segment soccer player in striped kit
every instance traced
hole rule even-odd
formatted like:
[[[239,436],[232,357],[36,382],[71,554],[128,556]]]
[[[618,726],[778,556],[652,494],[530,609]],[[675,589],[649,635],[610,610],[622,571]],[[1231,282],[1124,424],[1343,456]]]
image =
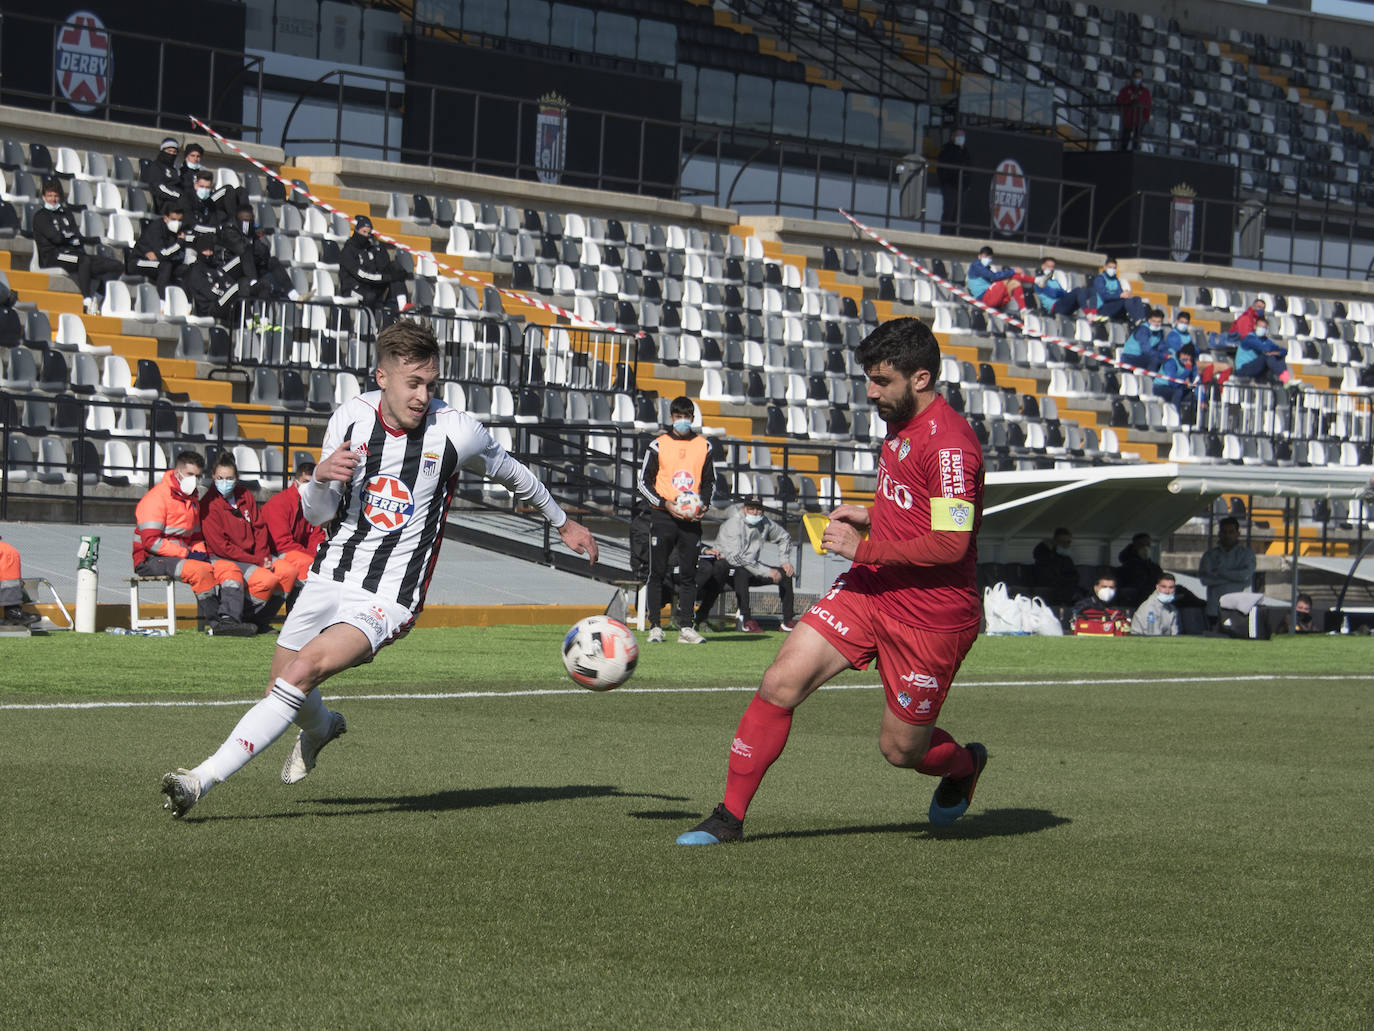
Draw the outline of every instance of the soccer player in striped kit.
[[[877,658],[886,700],[878,746],[890,764],[940,778],[929,807],[930,823],[945,827],[965,813],[988,756],[982,743],[960,744],[934,724],[955,674],[978,634],[982,603],[976,587],[976,537],[982,515],[984,474],[981,448],[970,426],[935,390],[941,355],[933,332],[917,318],[885,322],[862,342],[855,353],[869,380],[867,395],[886,423],[873,507],[844,504],[834,510],[821,540],[824,548],[854,563],[810,609],[784,643],[740,721],[729,754],[724,799],[706,819],[676,840],[686,846],[740,841],[745,813],[767,770],[784,749],[796,707],[831,678],[848,668],[866,668]]]
[[[302,512],[314,526],[332,521],[328,538],[319,548],[309,577],[278,638],[265,697],[244,715],[217,751],[198,766],[165,774],[160,788],[174,817],[182,817],[215,785],[228,778],[295,724],[301,729],[281,773],[284,783],[297,783],[310,772],[322,747],[346,731],[345,718],[323,706],[318,688],[329,676],[371,660],[379,649],[407,633],[420,611],[443,537],[443,526],[461,468],[467,467],[505,485],[514,495],[535,505],[570,549],[595,562],[599,551],[590,531],[567,516],[529,469],[511,457],[476,419],[434,398],[439,380],[438,344],[431,328],[415,320],[400,320],[377,335],[377,389],[351,398],[331,416],[313,478],[300,489]]]

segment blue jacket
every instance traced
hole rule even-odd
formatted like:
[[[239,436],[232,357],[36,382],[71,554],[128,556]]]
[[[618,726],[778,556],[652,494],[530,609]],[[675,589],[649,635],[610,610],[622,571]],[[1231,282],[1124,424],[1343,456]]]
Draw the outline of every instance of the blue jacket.
[[[1180,333],[1176,328],[1169,331],[1164,342],[1164,346],[1170,356],[1174,354],[1184,346],[1190,343],[1194,344],[1195,348],[1201,350],[1202,334],[1198,332]]]
[[[1138,326],[1128,339],[1121,355],[1122,360],[1145,368],[1151,371],[1159,369],[1164,360],[1171,355],[1164,347],[1165,331],[1162,326],[1159,330],[1152,330],[1147,323]]]
[[[1200,370],[1196,362],[1191,369],[1185,369],[1175,355],[1170,355],[1158,370],[1161,375],[1181,380],[1185,380],[1191,384],[1196,385],[1200,379]],[[1168,386],[1174,384],[1169,384],[1167,380],[1160,378],[1156,378],[1156,384]]]
[[[1092,287],[1097,299],[1098,308],[1107,301],[1117,299],[1121,296],[1122,288],[1121,282],[1119,277],[1108,278],[1103,272],[1093,279]]]
[[[1034,295],[1041,310],[1049,312],[1057,301],[1070,293],[1053,276],[1045,277],[1044,284],[1040,285],[1040,277],[1037,277],[1034,289]]]
[[[1251,333],[1239,341],[1237,347],[1236,364],[1237,368],[1243,367],[1263,355],[1276,355],[1286,358],[1287,350],[1286,346],[1280,345],[1270,336],[1261,337]]]
[[[967,291],[980,300],[992,283],[1012,278],[1014,274],[1013,270],[1009,268],[1003,268],[997,271],[993,271],[978,260],[970,264],[966,277]]]

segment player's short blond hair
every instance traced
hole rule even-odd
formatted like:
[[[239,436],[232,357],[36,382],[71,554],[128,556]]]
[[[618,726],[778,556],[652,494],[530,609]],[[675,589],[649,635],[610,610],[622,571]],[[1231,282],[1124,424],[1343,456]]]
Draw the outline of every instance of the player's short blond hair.
[[[437,360],[439,353],[439,345],[433,329],[427,324],[413,319],[401,319],[384,328],[377,336],[376,343],[377,364],[392,363],[399,364],[404,363],[423,364],[431,360]]]

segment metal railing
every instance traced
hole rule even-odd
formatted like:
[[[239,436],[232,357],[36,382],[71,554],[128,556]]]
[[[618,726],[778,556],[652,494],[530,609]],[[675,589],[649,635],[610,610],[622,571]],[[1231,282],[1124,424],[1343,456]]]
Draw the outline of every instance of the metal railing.
[[[264,82],[264,60],[237,50],[174,41],[166,38],[105,28],[111,54],[116,43],[136,44],[143,48],[155,48],[156,90],[141,103],[115,103],[108,97],[80,103],[93,109],[87,115],[106,121],[124,120],[180,132],[188,131],[187,114],[197,114],[229,134],[261,143]],[[0,102],[28,107],[41,106],[53,114],[74,106],[73,100],[58,90],[59,38],[68,22],[5,11],[0,14],[0,55],[5,51],[6,37],[25,30],[45,32],[50,42],[40,51],[49,62],[46,78],[48,90],[27,89],[14,84],[16,76],[0,65]],[[252,124],[241,121],[242,103],[232,103],[236,86],[256,95],[256,110]],[[167,91],[169,65],[175,66],[177,87],[173,96]],[[189,65],[203,72],[204,78],[184,79],[184,69]],[[217,89],[218,80],[228,69],[229,78]],[[32,60],[34,55],[26,50],[25,59]]]

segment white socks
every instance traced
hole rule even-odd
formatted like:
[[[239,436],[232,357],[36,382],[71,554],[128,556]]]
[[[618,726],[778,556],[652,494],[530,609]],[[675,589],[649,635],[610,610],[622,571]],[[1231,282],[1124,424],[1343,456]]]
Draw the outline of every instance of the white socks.
[[[278,677],[271,691],[244,715],[217,751],[192,771],[200,780],[202,794],[214,785],[225,780],[244,766],[256,755],[282,736],[306,705],[308,697],[313,697],[316,708],[325,711],[317,690],[308,696]]]
[[[318,741],[327,735],[331,720],[331,713],[323,703],[320,690],[316,689],[308,693],[293,719],[294,723],[308,736]],[[279,678],[277,684],[285,684]]]

